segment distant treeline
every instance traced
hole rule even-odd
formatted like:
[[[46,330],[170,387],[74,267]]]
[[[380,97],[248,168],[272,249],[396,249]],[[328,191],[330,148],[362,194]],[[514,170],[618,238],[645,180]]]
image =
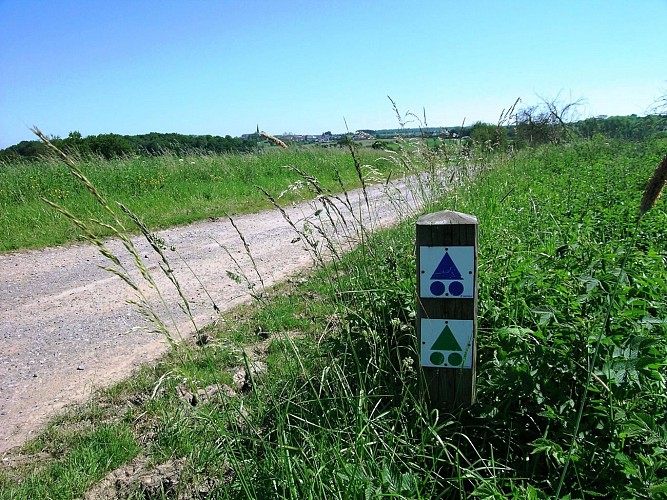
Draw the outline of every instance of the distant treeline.
[[[474,124],[446,128],[438,127],[391,129],[368,131],[378,139],[383,139],[401,136],[407,137],[480,138],[491,139],[492,136],[502,137],[502,141],[510,142],[517,146],[522,146],[563,141],[570,136],[590,138],[597,134],[611,139],[634,140],[645,140],[662,135],[667,136],[667,115],[649,115],[641,117],[636,115],[622,116],[601,116],[568,123],[560,122],[557,116],[544,109],[533,109],[521,110],[503,126],[478,122]]]
[[[598,134],[614,139],[635,140],[644,140],[658,136],[663,136],[667,137],[667,115],[649,115],[642,117],[636,115],[620,116],[590,118],[579,121],[573,124],[574,129],[583,137],[588,138]]]
[[[641,141],[661,137],[667,138],[667,115],[651,115],[640,117],[636,115],[607,117],[603,116],[567,123],[558,115],[547,110],[533,108],[520,111],[509,125],[503,126],[481,123],[477,123],[469,127],[463,127],[455,131],[458,137],[467,138],[484,150],[502,150],[509,146],[520,148],[544,144],[557,144],[569,141],[577,137],[588,138],[599,136],[609,139],[617,139],[633,141]]]
[[[494,149],[503,148],[511,144],[515,147],[523,147],[546,143],[559,143],[575,137],[590,138],[598,134],[611,139],[634,140],[639,141],[662,136],[667,138],[667,115],[597,117],[568,123],[548,109],[534,107],[518,111],[504,126],[481,123],[449,128],[441,127],[364,130],[367,135],[380,139],[394,138],[400,136],[451,139],[471,138],[474,142]],[[71,132],[67,138],[52,137],[52,142],[64,151],[80,156],[94,155],[108,159],[121,156],[136,155],[152,156],[167,153],[173,154],[247,152],[257,150],[258,138],[252,137],[247,139],[206,135],[185,135],[173,133],[154,133],[132,136],[113,134],[104,134],[84,137],[78,132]],[[0,160],[32,159],[49,154],[48,148],[39,141],[23,141],[18,144],[0,151]]]
[[[79,156],[98,156],[108,159],[121,156],[138,155],[152,156],[167,153],[179,154],[196,153],[212,153],[249,152],[257,149],[257,140],[236,138],[228,135],[224,137],[208,135],[187,135],[172,133],[152,133],[132,136],[113,134],[103,134],[84,137],[77,131],[70,133],[67,138],[52,137],[51,142],[64,151]],[[0,151],[0,160],[12,160],[20,158],[31,159],[49,154],[49,149],[41,141],[24,141]]]
[[[649,115],[641,117],[636,115],[627,116],[601,116],[573,122],[567,124],[570,132],[584,138],[590,138],[597,134],[605,136],[611,139],[636,140],[643,140],[667,133],[667,115]],[[561,124],[555,116],[543,110],[535,110],[531,113],[525,110],[520,110],[516,115],[514,120],[510,119],[502,128],[510,139],[518,138],[522,139],[521,135],[532,134],[536,139],[542,133],[546,136],[547,129],[562,128]],[[440,136],[453,137],[468,137],[472,135],[474,130],[479,129],[480,122],[472,124],[453,127],[435,127],[371,130],[367,132],[379,139],[392,138],[397,136],[430,137]],[[480,124],[498,129],[497,124]]]

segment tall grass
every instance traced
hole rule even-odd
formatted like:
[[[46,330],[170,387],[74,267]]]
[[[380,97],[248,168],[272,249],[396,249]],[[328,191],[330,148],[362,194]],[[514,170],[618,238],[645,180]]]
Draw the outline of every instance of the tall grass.
[[[120,200],[133,211],[140,214],[147,225],[154,229],[230,214],[244,213],[271,207],[270,203],[254,186],[260,185],[276,193],[300,179],[298,175],[283,166],[288,165],[307,170],[317,177],[324,186],[334,189],[338,182],[336,171],[347,185],[352,186],[359,182],[349,153],[343,150],[318,148],[281,150],[270,148],[254,154],[198,155],[180,157],[170,154],[154,157],[133,157],[110,160],[98,159],[75,159],[79,168],[109,200]],[[46,158],[35,162],[0,163],[0,251],[49,246],[75,241],[81,237],[80,231],[66,219],[44,205],[39,198],[46,198],[65,206],[83,218],[101,216],[100,207],[88,195],[85,187],[79,183],[57,159]],[[386,176],[392,166],[385,162],[376,162],[377,153],[369,149],[359,151],[363,163],[372,163]],[[294,190],[287,190],[283,197],[285,203],[298,199],[300,195]],[[101,230],[100,235],[111,235]]]
[[[89,419],[117,419],[132,423],[136,441],[156,464],[178,456],[187,460],[173,495],[238,498],[552,498],[556,494],[573,498],[658,498],[667,492],[667,385],[664,374],[667,361],[667,245],[664,203],[643,212],[642,225],[636,225],[642,190],[667,145],[659,140],[641,145],[597,140],[530,150],[511,156],[487,156],[471,150],[466,166],[443,176],[437,167],[447,167],[451,151],[420,150],[420,143],[386,157],[395,164],[414,162],[433,167],[432,184],[473,171],[475,179],[438,199],[428,198],[429,210],[452,209],[476,215],[480,223],[479,313],[477,405],[449,414],[430,411],[418,389],[419,370],[415,337],[414,218],[393,229],[372,234],[358,226],[359,214],[346,208],[346,196],[325,192],[306,168],[300,175],[302,182],[320,195],[308,224],[293,224],[298,237],[310,238],[319,233],[324,244],[312,244],[321,266],[305,281],[282,286],[259,304],[225,315],[225,321],[207,331],[211,340],[184,359],[173,356],[138,378],[112,390],[88,411]],[[349,226],[338,225],[341,237],[351,235],[363,244],[348,254],[337,251],[338,235],[330,229],[341,216]],[[238,366],[246,366],[247,384],[235,396],[224,390]],[[0,476],[7,498],[29,497],[31,490]],[[193,395],[213,385],[220,389],[216,397],[183,400],[183,386]],[[129,408],[110,411],[108,405],[130,402]],[[30,449],[51,452],[48,440]],[[438,186],[423,185],[422,193],[438,192]],[[267,370],[252,369],[262,360]]]

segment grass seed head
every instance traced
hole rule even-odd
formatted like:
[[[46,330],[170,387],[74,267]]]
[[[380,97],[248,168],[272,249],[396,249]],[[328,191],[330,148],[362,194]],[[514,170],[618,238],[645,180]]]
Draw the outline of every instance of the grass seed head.
[[[260,136],[265,138],[269,140],[272,143],[280,147],[280,148],[287,149],[287,144],[281,140],[263,131],[259,133]]]
[[[644,191],[640,206],[640,216],[642,216],[653,207],[660,196],[667,180],[667,154],[656,168]]]

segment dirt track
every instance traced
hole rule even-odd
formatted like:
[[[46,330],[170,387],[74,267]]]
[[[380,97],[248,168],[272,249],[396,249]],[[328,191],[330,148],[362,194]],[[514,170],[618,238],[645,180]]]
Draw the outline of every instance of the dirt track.
[[[126,302],[136,297],[130,287],[118,277],[98,267],[110,264],[93,245],[78,245],[0,255],[0,454],[19,444],[45,425],[49,417],[68,404],[83,401],[96,389],[123,379],[140,364],[150,362],[167,350],[164,337],[148,331],[150,327],[134,306]],[[225,271],[237,271],[234,263],[220,245],[226,246],[251,280],[258,281],[238,235],[227,219],[197,223],[160,232],[167,245],[176,247],[176,252],[166,252],[191,306],[198,328],[218,317],[199,280],[221,309],[226,310],[249,299],[247,287],[228,278]],[[293,243],[295,232],[276,209],[234,218],[249,245],[261,276],[268,287],[312,264],[312,259],[301,241]],[[373,188],[369,193],[371,218],[359,190],[349,195],[356,213],[362,213],[370,228],[396,223],[398,214],[392,201],[400,190],[410,207],[416,204],[412,192],[404,183],[396,183],[387,188]],[[165,296],[167,308],[159,308],[160,316],[166,318],[172,313],[183,336],[194,331],[179,308],[177,294],[158,267],[158,258],[144,239],[136,237],[133,241]],[[312,217],[315,208],[309,202],[288,208],[289,216],[302,228],[305,217]],[[106,245],[117,255],[124,255],[122,244],[111,239]],[[198,281],[185,265],[184,260],[197,275]],[[132,276],[140,283],[139,272],[133,271]]]

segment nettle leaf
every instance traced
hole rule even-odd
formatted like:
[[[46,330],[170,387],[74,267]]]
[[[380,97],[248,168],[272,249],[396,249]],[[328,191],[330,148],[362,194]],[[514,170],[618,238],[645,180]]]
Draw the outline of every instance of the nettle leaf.
[[[624,432],[621,437],[633,437],[637,438],[641,437],[645,440],[646,444],[654,446],[655,453],[662,455],[667,447],[667,427],[664,423],[659,424],[653,416],[645,413],[640,413],[635,415],[624,427]]]
[[[541,417],[543,417],[552,420],[557,420],[561,417],[555,412],[554,408],[547,404],[545,410],[542,411],[537,414]]]
[[[625,345],[615,347],[612,352],[612,358],[604,364],[602,371],[610,381],[620,386],[626,383],[641,385],[641,376],[656,380],[662,380],[662,376],[659,371],[665,365],[665,361],[660,352],[658,341],[644,336],[636,336],[627,340]]]
[[[538,316],[538,325],[543,326],[549,323],[553,319],[558,325],[558,322],[554,313],[552,310],[546,307],[537,307],[532,309],[533,313]]]
[[[562,446],[546,438],[539,438],[530,443],[530,445],[533,449],[530,454],[543,453],[550,457],[560,464],[564,463],[566,452],[564,452]],[[576,454],[571,457],[574,458]]]
[[[597,288],[602,288],[602,284],[600,280],[596,278],[589,276],[583,276],[578,278],[585,286],[587,292],[590,292]]]
[[[602,370],[606,375],[608,381],[620,387],[626,383],[632,383],[639,384],[639,378],[635,360],[619,359],[615,359],[606,363],[605,363]]]
[[[649,328],[649,329],[656,325],[667,325],[667,319],[663,319],[654,317],[652,316],[645,316],[641,321],[640,323],[644,326],[650,327]]]
[[[529,328],[519,327],[506,327],[499,330],[505,335],[521,339],[523,339],[530,336],[530,337],[535,336],[535,332]]]
[[[624,453],[618,452],[614,458],[622,467],[623,472],[629,477],[641,477],[641,472],[639,467],[626,455]]]

